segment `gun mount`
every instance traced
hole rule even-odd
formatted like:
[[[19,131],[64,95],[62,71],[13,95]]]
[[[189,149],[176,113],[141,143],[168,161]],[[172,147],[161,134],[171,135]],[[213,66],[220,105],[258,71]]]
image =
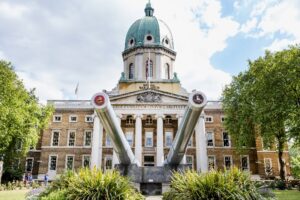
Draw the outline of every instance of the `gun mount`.
[[[174,166],[178,166],[180,163],[184,155],[189,141],[197,123],[200,115],[203,109],[207,102],[206,96],[201,92],[197,91],[189,95],[189,101],[183,117],[178,128],[176,135],[169,152],[166,160],[165,161],[165,165]]]
[[[120,162],[116,167],[122,175],[128,176],[135,186],[145,194],[161,193],[166,188],[167,188],[171,180],[173,170],[183,170],[187,169],[187,165],[181,164],[180,163],[185,153],[188,143],[198,121],[200,115],[207,102],[206,96],[201,92],[194,92],[189,95],[188,104],[185,110],[183,118],[179,125],[178,130],[169,152],[165,161],[164,166],[140,167],[140,163],[136,159],[125,137],[109,99],[108,95],[104,93],[98,93],[93,96],[92,103],[99,118],[106,132],[111,138],[115,152],[116,152]]]
[[[139,164],[135,158],[130,146],[127,141],[122,130],[115,113],[110,103],[110,101],[108,95],[102,92],[100,93],[96,93],[92,98],[92,103],[95,108],[95,110],[106,132],[110,137],[112,141],[114,149],[120,162],[120,164],[124,165]]]

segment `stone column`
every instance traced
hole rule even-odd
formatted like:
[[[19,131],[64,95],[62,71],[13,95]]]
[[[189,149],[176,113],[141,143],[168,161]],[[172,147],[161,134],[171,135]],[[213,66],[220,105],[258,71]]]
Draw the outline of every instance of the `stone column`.
[[[156,77],[154,77],[158,80],[161,80],[162,78],[161,69],[162,71],[161,59],[161,55],[162,54],[158,53],[156,55],[155,53],[156,59],[155,65],[156,71]]]
[[[196,155],[197,167],[197,171],[202,172],[207,172],[208,170],[208,164],[207,149],[206,140],[205,125],[204,114],[203,112],[199,118],[199,119],[195,129],[196,139]]]
[[[135,57],[135,71],[136,71],[135,73],[136,77],[138,80],[142,80],[143,78],[143,54],[137,54]]]
[[[176,116],[178,120],[178,128],[179,128],[183,115],[178,114],[177,116],[176,114]],[[182,159],[181,164],[186,164],[186,155],[185,153]],[[173,137],[175,138],[175,134]]]
[[[164,158],[164,145],[163,128],[163,115],[158,115],[156,116],[157,118],[157,146],[156,150],[157,154],[156,158],[157,160],[157,166],[163,166]]]
[[[142,163],[142,115],[135,115],[135,156],[137,160],[141,165]]]
[[[93,129],[92,144],[91,160],[91,164],[90,167],[92,168],[96,167],[97,169],[101,169],[102,155],[102,143],[103,131],[103,127],[98,116],[95,114],[93,125]]]
[[[113,150],[113,155],[112,166],[113,164],[112,168],[114,168],[116,164],[119,164],[119,159],[118,158],[115,150]],[[121,121],[122,115],[120,114],[117,115],[118,121],[118,123],[121,127]]]

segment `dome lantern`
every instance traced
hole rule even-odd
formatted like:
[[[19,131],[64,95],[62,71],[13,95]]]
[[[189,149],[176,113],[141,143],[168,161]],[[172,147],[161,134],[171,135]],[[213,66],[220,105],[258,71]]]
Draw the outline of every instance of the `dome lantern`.
[[[146,16],[151,16],[149,17],[153,16],[154,10],[151,6],[150,0],[149,1],[146,5],[146,8],[144,9]]]
[[[150,47],[148,46],[157,47],[163,47],[168,49],[174,51],[173,37],[171,31],[165,22],[153,16],[154,10],[151,5],[150,0],[146,5],[145,10],[145,16],[135,21],[130,27],[126,35],[125,44],[125,51],[135,47]]]

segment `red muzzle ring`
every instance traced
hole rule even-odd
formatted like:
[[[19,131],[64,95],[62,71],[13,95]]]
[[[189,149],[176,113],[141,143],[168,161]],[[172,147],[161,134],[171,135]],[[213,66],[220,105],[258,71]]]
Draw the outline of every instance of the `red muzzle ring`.
[[[99,106],[102,106],[105,102],[105,97],[101,95],[97,95],[94,99],[94,103]]]

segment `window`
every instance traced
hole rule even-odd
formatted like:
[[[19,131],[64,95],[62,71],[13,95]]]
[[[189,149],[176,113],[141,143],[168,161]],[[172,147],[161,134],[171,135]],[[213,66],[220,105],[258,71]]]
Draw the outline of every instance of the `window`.
[[[84,136],[84,146],[91,146],[92,136],[92,132],[90,131],[85,131]]]
[[[129,75],[128,73],[128,79],[134,79],[134,66],[132,62],[129,66],[128,71]]]
[[[215,156],[208,156],[208,169],[211,170],[215,169],[216,167],[216,165]]]
[[[53,122],[61,122],[62,120],[62,115],[53,115]]]
[[[144,166],[155,166],[155,162],[154,157],[153,155],[145,155],[144,158]]]
[[[111,139],[109,135],[107,133],[106,136],[105,146],[110,147],[112,147]]]
[[[225,121],[225,117],[223,116],[221,116],[221,122],[223,123]]]
[[[59,136],[60,132],[58,131],[53,131],[52,136],[52,141],[51,145],[54,146],[58,146],[59,144]]]
[[[105,170],[109,170],[112,169],[113,166],[112,161],[112,156],[106,156],[105,159]]]
[[[194,146],[193,145],[193,134],[190,138],[187,146],[190,147]]]
[[[83,155],[82,160],[82,166],[86,168],[89,168],[90,166],[90,155]]]
[[[146,132],[145,135],[145,147],[153,147],[153,132]]]
[[[242,155],[241,158],[241,169],[244,171],[249,171],[249,156],[247,155]]]
[[[166,131],[165,134],[165,146],[167,147],[171,147],[172,146],[173,138],[173,133],[169,131]]]
[[[210,123],[214,122],[213,121],[213,117],[211,116],[206,116],[205,118],[205,122]]]
[[[230,147],[230,141],[229,134],[227,132],[223,132],[223,146],[226,147]]]
[[[85,118],[85,122],[93,122],[93,116],[91,115],[86,115]]]
[[[69,131],[68,138],[68,146],[75,146],[75,138],[76,134],[75,131]]]
[[[166,63],[165,66],[165,74],[164,78],[166,79],[170,79],[170,68],[169,64]]]
[[[266,175],[272,175],[272,162],[271,158],[264,158],[264,163],[265,171]]]
[[[77,122],[77,116],[75,115],[71,115],[69,118],[69,122]]]
[[[132,115],[128,115],[126,119],[126,125],[133,125],[134,120],[133,122],[133,116]]]
[[[207,146],[209,147],[213,147],[214,145],[214,136],[213,132],[207,132],[206,136],[207,138]]]
[[[166,115],[165,122],[167,125],[171,125],[172,123],[172,117],[168,115],[167,117]]]
[[[146,125],[152,125],[153,123],[152,116],[150,115],[149,114],[146,118]]]
[[[56,155],[54,156],[50,156],[49,159],[49,170],[51,170],[56,171],[57,163],[57,156]]]
[[[186,164],[188,165],[189,169],[193,169],[193,156],[189,155],[187,155],[186,158]]]
[[[126,140],[127,138],[128,143],[132,148],[133,144],[133,132],[129,131],[131,132],[126,132],[125,134]]]
[[[66,158],[66,163],[65,168],[68,170],[73,170],[74,164],[74,155],[67,155]]]
[[[28,158],[27,157],[25,166],[26,172],[32,172],[33,168],[34,160],[33,158]]]
[[[224,164],[226,169],[229,170],[232,164],[232,157],[230,156],[224,156]]]
[[[147,78],[152,78],[153,76],[153,62],[150,60],[149,62],[149,58],[146,62],[146,78],[149,79]],[[149,66],[150,63],[150,68]]]

